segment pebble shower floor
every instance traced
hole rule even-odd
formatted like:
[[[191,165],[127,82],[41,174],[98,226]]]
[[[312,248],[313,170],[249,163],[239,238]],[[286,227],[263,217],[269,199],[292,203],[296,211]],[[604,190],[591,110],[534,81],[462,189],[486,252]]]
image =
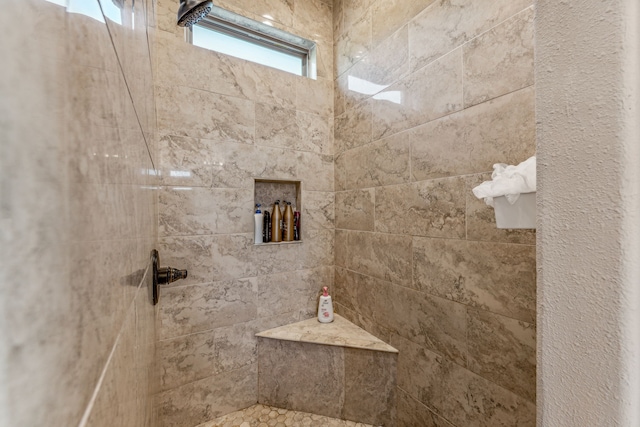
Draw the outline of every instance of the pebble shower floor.
[[[245,409],[234,412],[202,424],[196,427],[296,427],[374,427],[370,425],[351,421],[347,421],[309,413],[294,411],[257,404]]]

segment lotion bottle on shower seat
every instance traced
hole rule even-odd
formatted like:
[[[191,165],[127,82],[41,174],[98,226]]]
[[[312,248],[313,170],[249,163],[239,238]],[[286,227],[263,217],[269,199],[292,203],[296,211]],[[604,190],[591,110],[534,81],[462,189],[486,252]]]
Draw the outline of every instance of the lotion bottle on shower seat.
[[[334,318],[334,314],[331,296],[328,293],[328,288],[323,286],[323,295],[320,297],[318,311],[318,321],[322,323],[328,323],[333,322]]]

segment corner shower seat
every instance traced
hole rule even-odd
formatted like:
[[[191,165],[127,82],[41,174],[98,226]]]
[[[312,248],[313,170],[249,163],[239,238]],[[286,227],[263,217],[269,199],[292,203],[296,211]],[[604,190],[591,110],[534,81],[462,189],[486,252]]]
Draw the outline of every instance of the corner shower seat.
[[[334,322],[327,324],[319,323],[315,318],[257,333],[258,341],[258,400],[260,404],[380,426],[395,426],[396,367],[398,350],[336,314]]]

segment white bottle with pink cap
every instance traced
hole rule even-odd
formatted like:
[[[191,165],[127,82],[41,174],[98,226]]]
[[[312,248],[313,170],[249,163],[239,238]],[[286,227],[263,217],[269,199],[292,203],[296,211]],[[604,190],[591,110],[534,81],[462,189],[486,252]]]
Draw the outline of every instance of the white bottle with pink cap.
[[[328,293],[328,287],[323,287],[323,295],[320,297],[318,311],[318,318],[319,322],[324,323],[331,323],[334,319],[334,313],[331,296]]]

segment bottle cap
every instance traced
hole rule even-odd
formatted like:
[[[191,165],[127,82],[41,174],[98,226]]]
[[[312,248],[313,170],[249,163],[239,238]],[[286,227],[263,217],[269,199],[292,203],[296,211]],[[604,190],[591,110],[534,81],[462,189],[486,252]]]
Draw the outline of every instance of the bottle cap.
[[[256,204],[256,213],[261,213],[260,206],[261,208],[261,204]]]
[[[328,291],[328,287],[324,287],[322,288],[323,290],[323,296],[325,297],[329,296]]]

